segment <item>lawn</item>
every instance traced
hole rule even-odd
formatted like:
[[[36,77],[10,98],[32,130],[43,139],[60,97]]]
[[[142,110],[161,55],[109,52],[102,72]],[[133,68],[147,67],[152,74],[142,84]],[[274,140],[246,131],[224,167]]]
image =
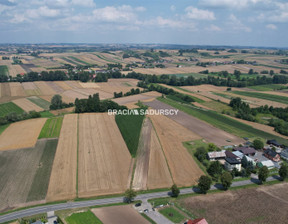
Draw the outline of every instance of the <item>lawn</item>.
[[[185,220],[187,218],[175,209],[172,207],[168,207],[160,210],[159,211],[159,212],[171,221],[175,223],[180,223],[180,222]]]
[[[0,74],[5,74],[7,77],[9,74],[8,67],[5,65],[0,65]]]
[[[102,224],[102,223],[89,209],[89,211],[77,213],[75,213],[70,216],[66,218],[66,222],[69,224]]]
[[[50,108],[50,102],[47,101],[41,98],[34,96],[32,97],[27,97],[27,99],[31,101],[33,103],[37,105],[45,110],[49,110]]]
[[[40,139],[43,138],[55,138],[59,137],[62,124],[63,120],[63,116],[60,117],[50,118],[45,122],[45,124],[42,129],[38,138]]]
[[[287,89],[288,87],[288,86],[281,85],[275,84],[270,84],[268,85],[262,85],[250,86],[247,88],[253,89],[259,91],[271,91],[276,90]]]
[[[276,95],[268,94],[264,93],[252,92],[236,91],[232,91],[232,93],[249,97],[252,97],[262,99],[273,101],[285,104],[288,104],[288,97]]]
[[[186,113],[206,122],[214,126],[227,132],[235,135],[241,137],[249,137],[247,138],[255,137],[259,137],[265,139],[275,139],[283,144],[288,145],[288,140],[279,137],[268,133],[258,129],[253,128],[253,127],[223,115],[214,111],[207,110],[203,110],[199,108],[185,104],[181,104],[177,102],[170,99],[166,99],[159,97],[158,100],[168,104]]]
[[[31,187],[27,198],[27,202],[30,201],[35,201],[45,199],[47,192],[48,187],[53,163],[58,141],[57,139],[51,139],[53,140],[48,140],[46,141],[43,153],[39,162],[39,166],[34,177],[33,182]]]
[[[139,140],[141,130],[143,121],[145,116],[143,115],[116,115],[115,118],[116,122],[124,140],[125,141],[128,148],[132,157],[136,156]]]
[[[16,114],[20,114],[24,112],[25,111],[12,102],[9,102],[7,103],[0,104],[0,117],[3,117],[13,112],[18,113]]]

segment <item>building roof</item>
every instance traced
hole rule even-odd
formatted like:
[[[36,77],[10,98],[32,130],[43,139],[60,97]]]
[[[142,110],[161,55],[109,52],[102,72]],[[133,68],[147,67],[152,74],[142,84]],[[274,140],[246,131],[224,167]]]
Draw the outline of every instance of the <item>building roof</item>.
[[[237,158],[239,157],[230,151],[227,150],[225,151],[226,157],[233,158]]]
[[[238,151],[233,151],[232,153],[241,159],[243,158],[244,154],[242,152]]]
[[[267,161],[263,161],[260,163],[264,166],[265,166],[269,168],[270,167],[274,167],[274,163],[270,160],[265,160]]]
[[[255,161],[251,158],[249,156],[245,156],[248,162],[253,162],[251,163],[255,164]]]
[[[217,158],[226,157],[225,150],[221,150],[223,151],[217,151],[209,152],[207,153],[209,158],[211,159],[212,158]]]
[[[268,150],[265,150],[265,154],[266,154],[273,158],[277,156],[277,154],[274,150],[270,149],[266,149]]]
[[[282,146],[282,145],[275,140],[274,139],[272,140],[267,140],[267,144],[271,144],[279,147]]]
[[[239,151],[246,155],[248,154],[252,154],[256,153],[256,150],[254,148],[250,147],[238,147],[234,148],[235,151]]]
[[[241,164],[241,162],[235,158],[231,158],[227,157],[226,159],[225,157],[225,161],[230,164]]]
[[[200,218],[198,219],[190,220],[186,223],[189,224],[208,224],[208,223],[205,218]]]

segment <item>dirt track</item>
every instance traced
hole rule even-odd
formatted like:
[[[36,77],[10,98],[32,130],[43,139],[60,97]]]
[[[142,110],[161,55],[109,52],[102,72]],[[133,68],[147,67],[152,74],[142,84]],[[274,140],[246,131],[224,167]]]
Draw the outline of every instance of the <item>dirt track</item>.
[[[168,115],[169,119],[170,118],[179,124],[196,133],[205,139],[209,142],[211,142],[219,146],[239,144],[243,143],[242,139],[224,131],[217,128],[207,123],[187,114],[181,111],[179,111],[177,115]],[[176,109],[171,106],[161,102],[157,100],[150,102],[145,102],[145,104],[153,108],[154,109]],[[226,142],[227,138],[228,139],[232,142]]]

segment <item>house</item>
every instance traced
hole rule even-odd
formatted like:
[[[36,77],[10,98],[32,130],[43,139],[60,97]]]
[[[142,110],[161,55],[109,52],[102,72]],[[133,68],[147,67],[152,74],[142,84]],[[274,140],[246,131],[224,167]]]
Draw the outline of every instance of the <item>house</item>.
[[[217,151],[209,152],[208,151],[207,156],[210,161],[220,160],[221,159],[225,159],[226,156],[225,151],[226,150],[221,150],[223,151]]]
[[[232,153],[238,157],[242,160],[242,159],[244,155],[242,152],[238,151],[233,151]]]
[[[275,167],[273,162],[270,160],[265,160],[267,161],[263,161],[257,164],[257,166],[261,168],[261,167],[265,166],[269,169],[273,169]]]
[[[275,140],[267,140],[266,144],[267,142],[267,144],[272,145],[277,147],[281,147],[284,145],[282,145]]]
[[[254,161],[255,160],[247,156],[245,156],[245,157],[247,161],[248,162],[250,162],[254,165],[252,166],[256,166],[256,162]]]
[[[200,218],[198,219],[190,220],[187,222],[185,223],[190,224],[208,224],[208,223],[205,218]]]
[[[264,151],[264,156],[273,161],[276,162],[280,161],[280,157],[279,154],[277,154],[274,150],[270,149],[268,149]]]
[[[243,158],[241,158],[235,154],[233,153],[235,152],[227,151],[225,152],[226,156],[227,159],[227,157],[230,158],[234,158],[241,162],[241,159]],[[240,151],[239,153],[241,153],[243,155]]]
[[[235,151],[239,151],[245,155],[250,156],[254,156],[256,152],[256,150],[254,148],[250,147],[237,147],[233,149]]]
[[[286,149],[283,149],[281,153],[280,154],[280,155],[283,159],[288,160],[288,148],[284,148]]]
[[[230,171],[231,171],[235,168],[239,171],[241,171],[241,161],[239,161],[239,160],[235,158],[231,158],[227,157],[226,159],[225,157],[225,165],[224,163],[225,169],[226,169]]]

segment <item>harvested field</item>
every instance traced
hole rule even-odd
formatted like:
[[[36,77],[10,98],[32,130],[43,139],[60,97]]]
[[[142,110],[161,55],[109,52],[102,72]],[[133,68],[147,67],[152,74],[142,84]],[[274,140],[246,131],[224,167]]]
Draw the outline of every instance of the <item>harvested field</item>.
[[[146,92],[148,93],[143,93],[135,95],[113,99],[113,101],[121,105],[129,104],[133,103],[137,103],[139,101],[147,102],[152,100],[156,99],[156,98],[161,96],[161,94],[157,92]]]
[[[54,83],[58,85],[58,86],[64,90],[68,90],[72,89],[72,87],[68,85],[65,81],[54,81]]]
[[[74,112],[75,108],[73,107],[68,107],[70,108],[65,108],[56,110],[52,110],[49,112],[57,116],[60,115]]]
[[[0,174],[1,178],[0,185],[0,212],[2,212],[16,208],[22,205],[26,202],[37,170],[39,166],[39,163],[45,147],[45,142],[41,141],[36,144],[35,148],[29,148],[17,150],[9,151],[0,151]]]
[[[72,199],[76,197],[76,186],[77,164],[77,142],[78,118],[78,114],[73,114],[69,115],[65,115],[63,121],[57,148],[55,157],[53,165],[48,189],[46,197],[47,201],[56,201],[68,199]]]
[[[25,111],[27,112],[32,111],[33,111],[33,110],[37,112],[41,111],[45,110],[44,109],[31,102],[31,101],[25,98],[20,98],[22,99],[18,99],[11,101],[14,103]]]
[[[154,128],[151,129],[150,152],[149,166],[148,175],[147,188],[150,189],[162,188],[166,188],[172,186],[173,183],[166,159],[157,135],[154,129]]]
[[[63,94],[58,94],[62,97],[62,101],[66,103],[68,103],[73,102],[73,104],[75,100]],[[49,95],[51,96],[38,96],[41,98],[45,100],[46,101],[51,102],[51,101],[53,97],[53,95]]]
[[[86,95],[84,95],[76,91],[72,90],[68,90],[64,92],[63,95],[64,97],[72,99],[72,102],[74,102],[76,98],[81,99],[85,99],[89,97]]]
[[[211,142],[219,146],[235,144],[239,144],[244,143],[242,139],[224,131],[217,128],[211,125],[185,113],[181,111],[179,111],[177,115],[169,115],[168,117],[184,127],[185,127],[190,130],[193,131],[197,130],[197,134],[205,139],[206,139],[207,142]],[[171,106],[161,102],[157,100],[154,100],[156,101],[144,103],[147,105],[155,109],[176,109]],[[225,141],[227,140],[228,138],[230,142]]]
[[[160,115],[158,116],[150,116],[152,122],[159,137],[160,142],[163,148],[173,179],[174,183],[180,186],[191,186],[197,183],[198,179],[203,173],[194,160],[183,145],[182,142],[189,141],[202,138],[194,133],[172,120],[164,116]]]
[[[99,85],[97,83],[91,82],[89,82],[85,83],[81,82],[79,83],[82,87],[83,88],[99,88]]]
[[[22,85],[24,89],[26,94],[30,96],[36,95],[40,95],[42,94],[40,90],[41,89],[38,89],[34,82],[23,82]]]
[[[226,91],[227,87],[223,87],[211,85],[205,84],[204,85],[192,86],[185,86],[181,87],[181,88],[194,92],[205,92],[222,91]],[[234,91],[234,88],[233,89]]]
[[[288,218],[288,212],[287,214],[288,204],[287,183],[282,183],[269,186],[262,186],[257,188],[245,189],[241,189],[233,191],[229,191],[221,193],[204,195],[202,196],[195,196],[179,200],[180,205],[197,217],[202,217],[204,216],[208,223],[214,224],[223,223],[223,224],[234,223],[240,224],[245,223],[265,224],[278,222],[279,223],[286,223]]]
[[[125,143],[117,126],[114,117],[107,114],[80,114],[79,119],[79,159],[78,182],[78,193],[79,197],[88,197],[100,195],[122,193],[126,190],[129,185],[130,181],[128,178],[131,160],[131,157]]]
[[[11,97],[11,91],[9,83],[1,83],[1,97]]]
[[[78,83],[80,82],[74,81],[64,81],[64,83],[65,83],[70,86],[70,87],[74,89],[74,88],[78,89],[83,87]]]
[[[10,86],[11,96],[26,96],[26,94],[23,87],[20,83],[16,82],[9,83]]]
[[[37,139],[42,128],[46,121],[46,118],[38,118],[36,119],[31,119],[14,123],[9,126],[0,136],[0,151],[9,150],[11,150],[23,148],[34,147],[36,143]]]
[[[134,173],[134,177],[132,185],[132,188],[136,190],[143,190],[147,189],[147,181],[149,165],[151,138],[151,134],[152,124],[150,120],[151,119],[146,118],[143,123],[139,140],[137,153],[136,158],[136,165]]]
[[[54,95],[57,93],[46,83],[48,82],[41,81],[37,82],[39,81],[35,82],[34,83],[41,92],[41,95]]]
[[[55,83],[57,82],[53,82],[49,81],[51,82],[46,82],[47,85],[51,88],[52,88],[55,93],[56,95],[56,93],[59,94],[65,91],[64,90],[64,89],[60,87],[60,86]]]
[[[143,217],[130,205],[126,205],[124,206],[114,206],[110,207],[96,208],[91,210],[103,223],[104,224],[109,224],[113,223],[122,224],[134,223],[141,224],[149,224],[150,222],[148,221]]]

